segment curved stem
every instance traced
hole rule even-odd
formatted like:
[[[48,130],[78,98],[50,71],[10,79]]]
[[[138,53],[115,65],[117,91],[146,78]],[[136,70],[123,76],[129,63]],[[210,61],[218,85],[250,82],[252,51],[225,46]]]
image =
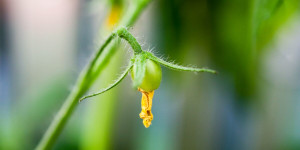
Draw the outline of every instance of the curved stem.
[[[36,148],[36,149],[40,150],[44,150],[51,149],[57,138],[63,129],[66,123],[72,114],[78,104],[78,100],[82,97],[84,93],[88,90],[95,80],[94,80],[101,72],[106,64],[102,64],[97,66],[96,63],[99,57],[115,36],[115,33],[112,33],[105,41],[103,45],[99,49],[91,60],[89,64],[81,73],[72,91],[55,117],[44,135]],[[144,0],[136,4],[134,9],[131,14],[125,17],[122,23],[122,25],[126,26],[130,26],[136,21],[137,17],[141,14],[142,10],[146,7],[149,1],[148,0]],[[104,56],[104,58],[108,57],[111,52],[112,54],[112,48],[110,48],[107,55]],[[97,68],[95,72],[93,72],[93,68]]]
[[[96,96],[101,94],[113,88],[121,82],[126,76],[129,71],[132,67],[133,66],[130,62],[130,64],[127,68],[120,76],[113,84],[109,85],[110,86],[106,88],[99,91],[99,92],[89,95],[83,97],[78,101],[80,102],[85,99],[88,98]]]
[[[96,75],[91,75],[94,69],[92,68],[98,68],[100,67],[95,65],[98,60],[99,56],[101,55],[103,51],[116,36],[117,38],[117,36],[126,40],[131,46],[135,54],[139,54],[139,53],[143,52],[143,51],[140,45],[137,41],[135,37],[124,27],[119,27],[116,31],[112,32],[105,41],[94,56],[92,60],[87,68],[91,68],[93,69],[89,69],[87,73],[87,76],[92,76],[97,77],[97,72],[96,70]],[[108,55],[106,56],[110,56],[112,55]]]
[[[122,28],[119,28],[116,32],[119,37],[125,39],[131,46],[135,54],[135,55],[141,53],[143,51],[140,45],[137,41],[135,37],[124,27],[120,27]]]

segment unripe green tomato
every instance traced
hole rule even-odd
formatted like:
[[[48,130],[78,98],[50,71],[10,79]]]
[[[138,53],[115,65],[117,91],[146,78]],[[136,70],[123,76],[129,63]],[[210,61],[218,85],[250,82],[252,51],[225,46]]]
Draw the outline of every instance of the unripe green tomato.
[[[145,74],[142,82],[139,87],[140,88],[145,91],[148,92],[152,91],[158,88],[160,84],[162,77],[162,72],[161,68],[159,64],[149,59],[147,59],[146,66]],[[133,80],[134,78],[135,71],[133,68],[131,72],[132,78]],[[133,67],[134,69],[134,66]]]

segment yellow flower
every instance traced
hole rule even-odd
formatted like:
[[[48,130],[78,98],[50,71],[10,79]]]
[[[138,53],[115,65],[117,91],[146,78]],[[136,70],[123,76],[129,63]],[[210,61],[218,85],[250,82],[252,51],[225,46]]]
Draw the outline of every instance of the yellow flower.
[[[149,92],[143,91],[143,90],[139,88],[138,90],[142,93],[141,108],[142,110],[140,114],[139,115],[142,120],[143,118],[143,123],[146,128],[148,128],[151,124],[152,119],[153,121],[153,115],[151,111],[152,105],[152,101],[154,93],[154,90]]]

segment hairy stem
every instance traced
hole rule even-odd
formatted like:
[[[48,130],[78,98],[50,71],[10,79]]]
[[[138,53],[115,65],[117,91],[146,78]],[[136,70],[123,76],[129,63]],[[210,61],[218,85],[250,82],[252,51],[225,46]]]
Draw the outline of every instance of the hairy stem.
[[[78,102],[77,101],[86,91],[90,86],[85,80],[84,76],[81,76],[78,80],[76,85],[70,94],[61,108],[53,120],[51,124],[44,135],[37,148],[35,149],[42,150],[50,149],[54,143],[61,132],[66,123],[68,119],[71,115],[77,105]]]
[[[125,78],[129,71],[132,67],[133,66],[130,62],[130,64],[127,68],[120,76],[115,82],[108,87],[99,91],[99,92],[86,96],[82,97],[79,101],[80,102],[85,99],[88,98],[96,96],[101,94],[111,89],[117,85]]]
[[[128,31],[125,27],[120,27],[122,28],[119,28],[116,32],[119,37],[125,39],[131,46],[134,51],[135,54],[138,54],[142,52],[142,49],[140,45],[137,41],[135,37],[129,32]]]
[[[166,67],[167,67],[174,70],[180,71],[184,71],[199,72],[206,72],[215,74],[218,73],[214,70],[209,69],[205,68],[201,68],[187,67],[174,64],[166,61],[157,57],[153,56],[153,54],[149,53],[149,55],[148,55],[150,59],[163,65]]]
[[[81,73],[72,91],[59,111],[55,117],[44,135],[41,140],[36,149],[40,150],[44,150],[51,149],[57,138],[60,134],[64,127],[66,123],[72,114],[78,104],[78,101],[83,95],[88,90],[95,80],[94,79],[100,74],[103,69],[105,65],[102,62],[100,65],[96,65],[96,63],[103,51],[113,39],[115,35],[113,33],[106,39],[104,43],[96,53],[87,67]],[[123,19],[121,25],[126,26],[131,26],[135,21],[149,2],[149,0],[143,0],[136,3],[131,13]],[[109,55],[112,49],[110,48],[104,58],[112,55]],[[95,67],[97,71],[93,71]]]

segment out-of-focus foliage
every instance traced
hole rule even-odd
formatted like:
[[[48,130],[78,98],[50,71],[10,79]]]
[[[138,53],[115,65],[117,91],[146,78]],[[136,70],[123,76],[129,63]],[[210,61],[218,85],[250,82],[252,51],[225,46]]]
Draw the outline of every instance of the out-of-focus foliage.
[[[290,17],[294,15],[299,6],[299,1],[295,0],[246,0],[248,1],[234,0],[229,1],[223,0],[205,0],[201,1],[185,0],[180,1],[165,0],[161,2],[162,18],[164,35],[165,37],[163,41],[168,54],[175,51],[180,51],[186,50],[184,45],[191,43],[197,43],[201,42],[209,52],[221,73],[228,74],[234,81],[237,96],[237,100],[248,100],[255,96],[256,82],[257,75],[259,71],[260,55],[265,46],[272,40],[276,32]],[[179,56],[182,54],[178,52]]]

